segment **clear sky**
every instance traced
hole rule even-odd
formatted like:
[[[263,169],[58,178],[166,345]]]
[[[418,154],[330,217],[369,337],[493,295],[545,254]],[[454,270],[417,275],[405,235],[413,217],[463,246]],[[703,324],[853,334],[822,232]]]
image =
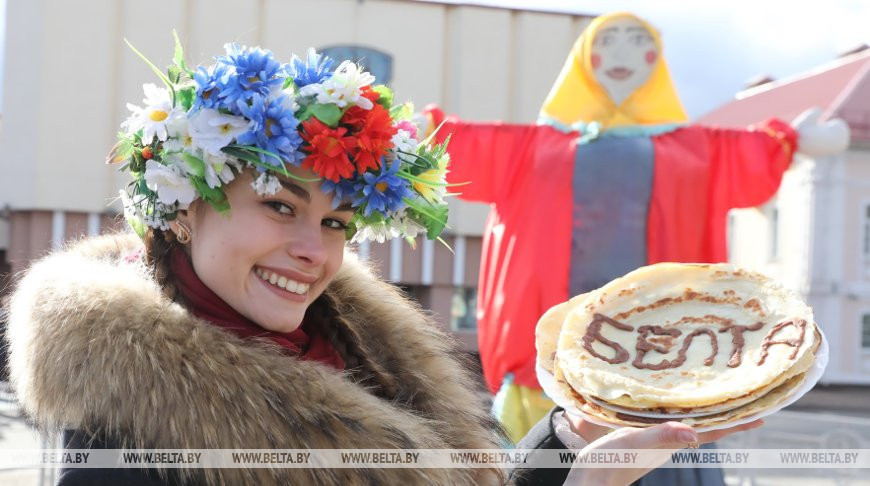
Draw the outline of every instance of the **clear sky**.
[[[870,0],[474,0],[474,2],[538,9],[554,9],[595,15],[625,10],[643,17],[659,29],[663,39],[664,53],[679,94],[690,116],[695,118],[728,101],[751,78],[762,73],[780,79],[802,73],[832,60],[841,52],[860,43],[870,44]]]

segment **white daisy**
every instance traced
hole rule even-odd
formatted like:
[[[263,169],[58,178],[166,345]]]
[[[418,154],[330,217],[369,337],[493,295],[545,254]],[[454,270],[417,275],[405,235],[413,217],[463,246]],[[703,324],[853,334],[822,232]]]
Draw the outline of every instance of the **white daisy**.
[[[265,196],[274,195],[282,188],[279,179],[275,176],[267,172],[263,172],[253,181],[251,185],[258,195]]]
[[[132,134],[141,129],[143,131],[142,138],[143,144],[151,144],[155,136],[161,141],[165,141],[168,136],[167,126],[184,113],[178,108],[173,108],[169,91],[164,88],[159,88],[153,84],[144,84],[143,88],[145,95],[143,101],[145,108],[128,103],[127,106],[133,113],[128,119],[123,122],[122,127],[126,128],[128,134]]]
[[[234,159],[223,153],[216,155],[206,153],[203,158],[205,165],[205,179],[210,188],[215,188],[232,181],[235,176],[232,168],[235,164]]]
[[[193,147],[213,155],[222,154],[221,149],[230,144],[235,138],[248,130],[250,122],[246,118],[242,117],[223,114],[214,109],[203,109],[189,118],[189,131],[192,141]]]
[[[163,146],[167,152],[193,151],[193,140],[189,130],[189,122],[187,116],[180,116],[167,125],[168,137]]]
[[[153,160],[146,161],[146,169],[144,175],[147,187],[158,194],[158,202],[168,205],[178,203],[180,209],[186,209],[189,205],[197,196],[195,189],[180,167],[176,165],[167,166]]]
[[[367,240],[380,243],[384,243],[386,241],[398,236],[394,229],[385,222],[378,222],[360,227],[354,235],[352,239],[352,243],[359,243]]]
[[[417,158],[411,155],[403,155],[416,153],[417,147],[419,142],[407,130],[399,129],[391,140],[394,146],[392,150],[394,158],[399,158],[406,162],[412,162]]]
[[[392,218],[390,221],[390,226],[393,233],[398,236],[416,238],[421,233],[425,233],[426,229],[407,217],[403,215],[404,216]]]
[[[321,83],[308,85],[299,89],[300,96],[315,96],[318,103],[324,104],[329,103],[334,104],[341,108],[351,105],[355,105],[367,110],[373,108],[373,103],[368,99],[362,96],[361,88],[369,85],[375,81],[375,77],[369,73],[364,71],[355,63],[348,61],[343,61],[330,78]]]

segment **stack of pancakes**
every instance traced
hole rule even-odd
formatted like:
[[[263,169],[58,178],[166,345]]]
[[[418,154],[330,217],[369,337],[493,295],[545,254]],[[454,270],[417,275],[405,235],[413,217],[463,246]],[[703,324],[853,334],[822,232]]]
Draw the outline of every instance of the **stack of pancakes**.
[[[812,310],[797,296],[765,276],[725,264],[686,264],[662,263],[638,269],[590,293],[576,297],[551,309],[540,319],[536,332],[539,367],[552,374],[562,394],[586,415],[617,426],[646,426],[673,419],[697,427],[719,426],[750,416],[781,403],[802,384],[815,360],[822,338],[813,319]]]

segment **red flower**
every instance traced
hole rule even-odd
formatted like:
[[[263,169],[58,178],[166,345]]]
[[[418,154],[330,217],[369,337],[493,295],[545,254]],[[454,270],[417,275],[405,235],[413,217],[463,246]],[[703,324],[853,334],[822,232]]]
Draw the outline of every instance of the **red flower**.
[[[357,142],[356,138],[352,136],[346,136],[348,130],[343,127],[333,129],[324,124],[313,116],[303,123],[302,138],[309,144],[304,148],[309,154],[302,162],[302,168],[310,168],[320,176],[338,183],[340,178],[351,178],[354,173],[354,166],[349,157]]]
[[[375,104],[371,110],[364,110],[358,107],[353,107],[346,112],[341,122],[353,126],[357,140],[356,147],[352,154],[358,171],[362,173],[369,169],[380,169],[381,159],[393,145],[391,140],[397,130],[393,125],[389,113],[383,106]]]
[[[355,131],[361,129],[371,111],[362,108],[358,106],[352,106],[346,111],[341,120],[341,124],[351,125]],[[381,97],[378,93],[372,90],[370,86],[365,86],[361,88],[361,95],[365,98],[369,99],[376,108],[377,106],[377,100]]]

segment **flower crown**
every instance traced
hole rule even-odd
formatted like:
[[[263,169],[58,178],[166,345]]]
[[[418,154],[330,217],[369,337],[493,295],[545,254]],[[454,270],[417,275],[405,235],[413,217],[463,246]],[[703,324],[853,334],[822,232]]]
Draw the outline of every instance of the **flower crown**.
[[[410,241],[423,231],[429,239],[436,239],[447,225],[446,177],[449,158],[444,145],[430,145],[431,136],[419,142],[411,104],[394,105],[392,91],[384,85],[373,85],[376,78],[348,60],[332,69],[335,61],[310,49],[305,60],[294,56],[288,65],[277,62],[270,51],[231,43],[212,66],[187,67],[177,35],[174,62],[165,75],[133,47],[129,45],[159,76],[166,88],[145,84],[144,107],[127,104],[132,114],[123,124],[119,139],[108,158],[108,163],[124,163],[120,170],[130,170],[134,180],[121,193],[127,221],[141,237],[148,227],[165,230],[178,211],[186,209],[198,197],[225,214],[230,208],[222,188],[248,167],[258,171],[252,186],[259,195],[272,195],[281,188],[277,175],[300,179],[286,170],[285,164],[310,169],[319,176],[322,190],[333,195],[333,206],[349,200],[355,211],[348,228],[348,239],[381,241],[400,236]]]

